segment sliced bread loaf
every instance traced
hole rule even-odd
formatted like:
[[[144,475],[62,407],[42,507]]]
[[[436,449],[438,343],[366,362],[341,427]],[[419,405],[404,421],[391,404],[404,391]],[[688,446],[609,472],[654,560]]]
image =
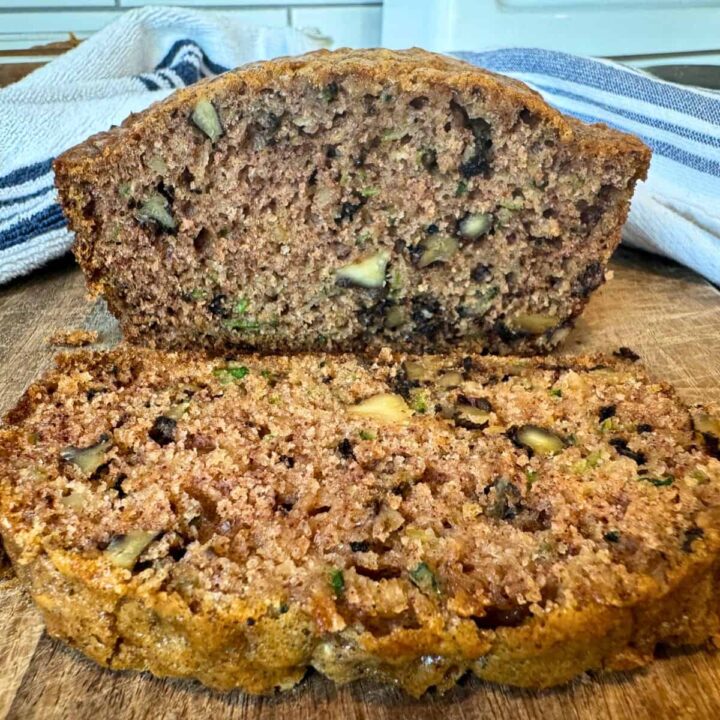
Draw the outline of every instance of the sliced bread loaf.
[[[71,227],[77,234],[75,253],[93,291],[103,293],[129,341],[169,348],[203,348],[217,352],[236,347],[269,351],[378,349],[382,345],[433,352],[464,344],[500,352],[545,352],[560,341],[594,289],[603,282],[607,260],[618,243],[636,181],[645,176],[650,152],[639,140],[599,125],[590,126],[560,115],[523,84],[450,58],[421,51],[339,50],[250,65],[188,88],[60,156],[55,165],[58,190]]]
[[[628,360],[590,358],[529,360],[460,356],[405,358],[384,351],[373,361],[344,356],[241,357],[233,361],[121,348],[104,354],[85,351],[60,359],[59,367],[31,388],[0,431],[0,531],[15,568],[44,616],[49,631],[107,667],[194,678],[216,688],[266,692],[298,683],[310,665],[339,683],[365,675],[396,683],[415,695],[434,685],[445,690],[468,670],[487,680],[534,688],[561,683],[588,669],[628,669],[651,661],[656,644],[698,644],[719,635],[720,503],[719,421],[701,411],[689,412],[666,385],[652,382]]]

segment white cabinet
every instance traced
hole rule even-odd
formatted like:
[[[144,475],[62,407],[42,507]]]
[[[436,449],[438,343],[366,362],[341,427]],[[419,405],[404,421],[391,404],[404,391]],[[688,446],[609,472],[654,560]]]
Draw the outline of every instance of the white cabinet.
[[[657,65],[668,62],[720,63],[720,0],[70,0],[0,0],[0,49],[17,48],[66,39],[70,31],[83,38],[106,24],[123,12],[144,4],[169,4],[230,11],[254,23],[313,28],[329,38],[332,46],[366,47],[382,45],[395,48],[421,46],[433,50],[479,50],[504,46],[532,46],[563,50],[574,53],[647,60]]]
[[[83,39],[111,22],[123,12],[145,5],[180,5],[199,9],[220,10],[230,12],[250,24],[312,28],[326,39],[326,44],[331,47],[367,47],[381,45],[382,0],[68,0],[0,0],[0,50],[15,51],[47,43],[67,41],[70,32]],[[44,56],[11,55],[3,57],[2,62],[45,60]]]
[[[382,44],[396,48],[416,45],[439,51],[489,49],[504,46],[533,46],[582,54],[616,57],[718,52],[720,45],[720,2],[716,0],[384,0]]]
[[[297,7],[290,10],[291,26],[301,29],[316,29],[324,36],[328,38],[329,46],[334,48],[345,47],[378,47],[381,42],[382,7],[378,5],[368,6],[332,7]]]

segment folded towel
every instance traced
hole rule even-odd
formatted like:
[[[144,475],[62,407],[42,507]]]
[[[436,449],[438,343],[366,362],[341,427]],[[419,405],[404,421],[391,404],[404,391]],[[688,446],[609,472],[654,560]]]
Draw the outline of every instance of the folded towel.
[[[0,283],[20,275],[65,252],[72,242],[52,187],[51,161],[58,153],[171,93],[173,89],[249,61],[314,49],[317,41],[293,30],[242,26],[228,14],[163,8],[151,8],[130,12],[76,48],[12,86],[0,91]],[[720,196],[720,94],[677,86],[614,63],[543,50],[518,48],[479,53],[454,53],[471,63],[516,77],[534,87],[551,104],[586,121],[600,121],[642,137],[655,151],[647,182],[638,185],[623,240],[629,244],[673,258],[720,284],[720,208],[714,199]]]

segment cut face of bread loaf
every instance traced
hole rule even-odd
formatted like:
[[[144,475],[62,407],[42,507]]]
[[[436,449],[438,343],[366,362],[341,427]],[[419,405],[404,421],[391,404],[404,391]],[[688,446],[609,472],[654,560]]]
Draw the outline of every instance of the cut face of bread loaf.
[[[522,84],[459,61],[421,51],[343,50],[250,65],[182,91],[64,154],[54,163],[60,198],[76,239],[75,253],[92,289],[103,294],[129,340],[167,348],[200,347],[219,352],[236,346],[267,351],[321,349],[350,351],[383,345],[433,351],[465,344],[501,352],[545,352],[560,341],[592,292],[603,282],[607,260],[618,243],[636,180],[645,176],[650,152],[639,140],[598,125],[589,126],[560,115]]]
[[[339,683],[366,675],[397,684],[416,695],[432,686],[447,689],[468,669],[487,680],[535,688],[561,683],[590,668],[627,669],[651,662],[656,643],[698,644],[719,633],[720,539],[720,421],[710,413],[688,411],[666,385],[653,383],[631,362],[597,358],[525,360],[460,355],[403,357],[383,351],[376,360],[339,355],[249,356],[230,359],[121,348],[113,352],[71,354],[29,391],[0,431],[0,533],[18,573],[35,598],[51,635],[64,639],[104,666],[199,679],[215,688],[265,692],[295,684],[311,665]]]

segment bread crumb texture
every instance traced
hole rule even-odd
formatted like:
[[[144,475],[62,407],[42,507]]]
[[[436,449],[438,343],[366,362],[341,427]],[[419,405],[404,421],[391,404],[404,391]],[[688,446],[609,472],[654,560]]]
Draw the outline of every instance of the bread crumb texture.
[[[78,347],[83,347],[97,343],[100,337],[98,332],[94,331],[75,328],[64,328],[53,333],[48,340],[48,344],[55,346]]]
[[[292,687],[313,667],[339,684],[366,676],[397,684],[413,695],[451,687],[467,670],[488,681],[538,688],[562,683],[587,670],[635,668],[651,661],[656,644],[697,645],[718,635],[718,552],[720,548],[718,420],[711,412],[683,407],[669,386],[648,380],[628,350],[617,357],[527,359],[454,355],[414,357],[383,351],[373,360],[339,355],[239,356],[233,360],[123,348],[105,352],[80,351],[60,356],[57,367],[29,389],[0,430],[0,528],[7,552],[45,619],[48,631],[104,666],[200,680],[213,688],[265,693]]]
[[[248,65],[186,89],[62,155],[54,164],[61,203],[76,237],[74,251],[93,292],[104,294],[128,341],[168,349],[205,349],[219,355],[237,349],[269,352],[378,350],[385,345],[405,350],[438,352],[463,346],[513,354],[546,352],[563,340],[593,291],[604,282],[607,262],[618,242],[636,182],[645,176],[651,153],[639,140],[601,125],[587,125],[559,113],[523,84],[453,59],[418,50],[338,50]]]

